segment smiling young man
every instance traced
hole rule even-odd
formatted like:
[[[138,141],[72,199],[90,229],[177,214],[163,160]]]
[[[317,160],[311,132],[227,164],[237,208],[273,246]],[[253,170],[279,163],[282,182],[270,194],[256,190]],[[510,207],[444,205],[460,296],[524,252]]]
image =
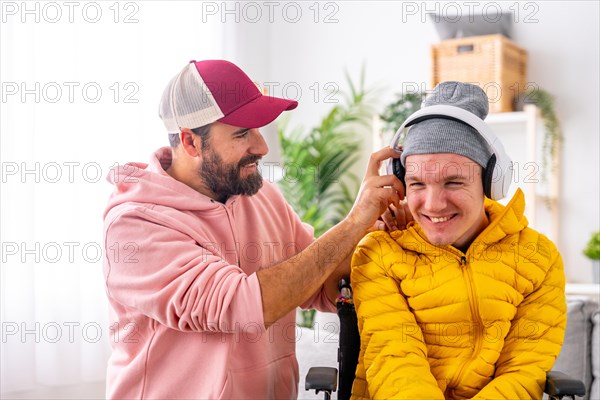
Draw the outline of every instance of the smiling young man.
[[[268,148],[259,128],[271,122],[282,112],[297,107],[297,102],[264,95],[240,68],[225,60],[209,60],[189,63],[165,88],[159,109],[172,146],[156,150],[148,164],[132,163],[115,168],[108,177],[115,187],[105,214],[105,247],[104,272],[110,307],[110,325],[114,337],[107,375],[107,399],[294,399],[298,393],[298,366],[295,355],[295,308],[299,306],[334,312],[339,276],[349,274],[349,256],[361,238],[390,204],[398,204],[404,189],[397,177],[378,175],[380,162],[399,154],[388,148],[373,154],[354,207],[345,219],[316,240],[310,227],[302,223],[273,184],[262,179],[257,164]]]
[[[482,179],[482,167],[465,156],[449,153],[438,153],[436,154],[418,154],[410,155],[407,163],[408,172],[405,176],[405,182],[410,191],[410,198],[409,207],[415,220],[426,233],[427,239],[431,244],[440,246],[452,245],[465,253],[473,240],[489,223],[484,206],[484,197]]]
[[[488,98],[478,86],[456,82],[443,82],[427,97],[422,108],[409,118],[397,135],[407,126],[402,155],[394,165],[394,173],[406,183],[406,199],[415,222],[402,231],[369,233],[360,243],[353,256],[351,279],[361,335],[361,347],[353,390],[353,399],[540,399],[546,376],[560,351],[566,324],[565,281],[561,257],[553,243],[527,226],[523,193],[519,190],[505,207],[496,201],[507,193],[511,178],[511,164],[500,143],[483,120],[488,112]]]

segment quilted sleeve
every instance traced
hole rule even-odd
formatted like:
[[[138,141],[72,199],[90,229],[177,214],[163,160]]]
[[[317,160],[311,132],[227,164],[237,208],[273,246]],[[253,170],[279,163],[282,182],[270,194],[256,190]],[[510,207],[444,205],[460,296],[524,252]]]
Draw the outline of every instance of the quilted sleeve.
[[[388,269],[401,250],[397,245],[392,249],[395,244],[385,232],[376,232],[366,236],[358,246],[353,256],[351,277],[361,339],[361,346],[357,371],[353,391],[353,398],[361,397],[376,399],[409,398],[444,399],[427,361],[427,351],[422,333],[399,288],[401,277],[389,276]]]
[[[512,323],[501,354],[496,366],[495,378],[479,392],[475,399],[522,399],[526,398],[541,399],[547,371],[550,371],[561,349],[566,323],[565,278],[561,256],[552,243],[546,239],[537,256],[543,261],[535,265],[529,264],[533,268],[545,269],[544,275],[538,287],[527,295],[519,306],[515,318]],[[551,267],[542,268],[541,264]]]

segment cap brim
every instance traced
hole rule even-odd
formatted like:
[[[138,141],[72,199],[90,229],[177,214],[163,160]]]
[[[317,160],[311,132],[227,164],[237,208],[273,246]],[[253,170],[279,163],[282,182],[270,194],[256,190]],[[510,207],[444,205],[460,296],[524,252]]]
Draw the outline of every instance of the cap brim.
[[[231,125],[244,128],[260,128],[274,121],[282,112],[295,109],[299,105],[297,101],[268,96],[263,95],[244,105],[228,115],[218,120],[220,122]]]

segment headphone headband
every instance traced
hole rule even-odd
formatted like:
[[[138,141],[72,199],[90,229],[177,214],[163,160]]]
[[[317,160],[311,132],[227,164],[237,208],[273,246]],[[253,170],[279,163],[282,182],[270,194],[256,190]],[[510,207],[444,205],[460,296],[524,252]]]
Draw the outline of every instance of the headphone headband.
[[[495,157],[495,166],[493,162],[491,166],[495,171],[484,171],[484,175],[490,182],[484,182],[484,187],[488,186],[490,189],[486,195],[495,200],[501,199],[507,195],[512,178],[513,170],[513,165],[501,142],[488,125],[476,115],[462,108],[448,105],[433,105],[422,108],[411,115],[400,127],[396,132],[389,146],[396,150],[400,150],[399,144],[399,140],[401,136],[408,127],[424,120],[435,118],[452,119],[467,124],[476,130],[484,139]],[[401,161],[397,161],[399,165]]]

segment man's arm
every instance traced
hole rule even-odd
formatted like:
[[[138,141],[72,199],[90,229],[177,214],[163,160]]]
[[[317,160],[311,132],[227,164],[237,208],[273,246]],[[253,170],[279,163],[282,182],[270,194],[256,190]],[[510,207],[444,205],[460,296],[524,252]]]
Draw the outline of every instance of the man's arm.
[[[405,199],[400,201],[400,206],[398,209],[393,203],[389,206],[369,230],[370,231],[384,230],[389,232],[393,231],[406,229],[407,224],[413,219]],[[350,269],[352,254],[350,254],[329,276],[324,284],[325,288],[325,292],[330,301],[335,304],[339,295],[339,290],[338,286],[341,279],[350,276]]]
[[[232,265],[211,250],[210,246],[203,247],[181,225],[173,226],[173,216],[155,209],[138,206],[131,206],[108,221],[105,236],[104,272],[106,281],[106,289],[110,299],[129,309],[132,313],[136,311],[172,329],[193,332],[203,331],[228,332],[249,326],[263,325],[259,283],[255,274],[248,276],[236,264]]]
[[[328,231],[297,255],[270,268],[258,271],[257,275],[261,290],[264,320],[267,327],[288,313],[307,299],[321,287],[341,263],[341,268],[337,270],[340,277],[345,271],[343,262],[350,256],[359,240],[364,236],[390,204],[398,205],[404,190],[400,181],[393,175],[380,176],[378,172],[381,162],[391,157],[397,157],[398,153],[389,148],[384,148],[371,156],[365,177],[354,205],[347,217]],[[331,299],[332,281],[338,277],[333,276],[327,285],[328,294]]]

